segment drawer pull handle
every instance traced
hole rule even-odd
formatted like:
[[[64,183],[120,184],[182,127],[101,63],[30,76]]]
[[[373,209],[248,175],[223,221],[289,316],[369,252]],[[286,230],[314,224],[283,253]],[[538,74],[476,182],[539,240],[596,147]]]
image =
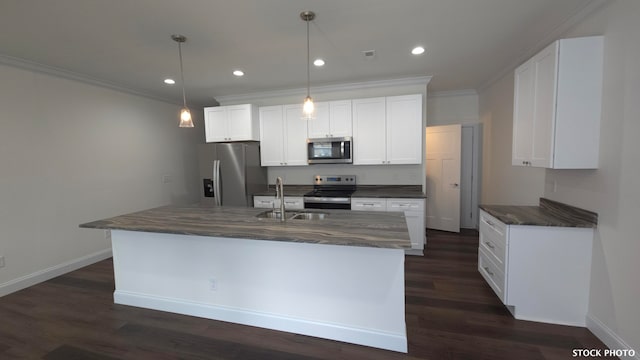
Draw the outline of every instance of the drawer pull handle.
[[[494,273],[490,271],[488,267],[484,267],[484,269],[492,278],[494,275]]]
[[[366,206],[375,206],[375,204],[371,203],[364,203],[361,205]]]
[[[490,242],[486,241],[485,243],[487,246],[488,247],[493,250],[494,248],[495,250],[495,246],[493,246]]]

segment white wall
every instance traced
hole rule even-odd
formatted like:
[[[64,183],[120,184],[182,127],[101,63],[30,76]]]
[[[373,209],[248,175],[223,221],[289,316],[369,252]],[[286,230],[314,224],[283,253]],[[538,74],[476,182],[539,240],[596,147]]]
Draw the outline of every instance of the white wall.
[[[640,271],[640,237],[638,233],[638,215],[640,211],[640,143],[638,139],[640,132],[640,32],[640,3],[636,0],[615,0],[571,30],[566,37],[572,37],[605,34],[605,53],[603,107],[600,146],[600,164],[598,170],[569,171],[547,170],[544,197],[571,204],[597,212],[599,217],[593,254],[590,306],[590,316],[612,331],[636,351],[640,351],[640,281],[636,278]]]
[[[638,215],[640,211],[640,189],[638,185],[640,177],[640,143],[637,138],[640,132],[640,43],[637,39],[640,35],[640,3],[636,0],[612,0],[561,37],[574,37],[604,34],[605,38],[605,52],[603,106],[600,147],[600,165],[598,170],[546,170],[530,168],[510,167],[509,162],[511,151],[511,117],[513,93],[513,77],[512,73],[481,93],[481,113],[491,139],[484,143],[490,143],[489,164],[485,169],[483,201],[490,203],[534,202],[540,195],[562,202],[597,212],[599,216],[593,251],[588,327],[609,346],[617,349],[630,347],[640,352],[640,282],[636,279],[640,271],[640,238],[638,234]]]
[[[85,257],[108,252],[111,244],[102,231],[77,228],[78,224],[124,213],[176,202],[197,201],[198,193],[196,143],[203,141],[201,116],[196,121],[196,129],[180,129],[177,125],[178,106],[97,86],[0,64],[0,223],[0,256],[5,256],[6,266],[0,269],[0,295],[21,286],[20,282]],[[169,175],[171,182],[163,184],[162,175]]]
[[[460,124],[463,125],[472,124],[476,124],[480,122],[479,111],[479,98],[475,90],[467,90],[465,91],[443,92],[433,93],[429,93],[427,103],[427,126],[434,126]]]
[[[424,181],[424,170],[423,165],[356,166],[352,165],[314,165],[310,166],[269,167],[268,174],[270,184],[274,183],[277,176],[283,177],[285,184],[294,184],[311,185],[315,174],[340,174],[357,175],[358,184],[365,185],[387,185],[391,184],[412,185],[422,185]],[[423,94],[423,114],[427,114],[426,109],[427,80],[423,80],[421,84],[402,84],[402,81],[392,81],[387,82],[383,81],[376,82],[379,86],[371,86],[365,83],[362,87],[340,85],[311,88],[311,94],[315,101],[325,101],[413,94]],[[301,103],[304,98],[306,89],[299,92],[286,91],[257,94],[249,94],[245,96],[221,97],[217,99],[221,105],[230,105],[244,103],[251,103],[261,106]]]

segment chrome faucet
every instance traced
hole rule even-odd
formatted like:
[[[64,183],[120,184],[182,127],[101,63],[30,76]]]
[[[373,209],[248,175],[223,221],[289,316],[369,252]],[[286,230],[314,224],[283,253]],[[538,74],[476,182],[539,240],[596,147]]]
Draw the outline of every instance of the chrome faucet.
[[[285,205],[284,198],[283,181],[282,177],[277,177],[275,187],[276,185],[276,199],[280,200],[280,219],[281,221],[285,221]]]

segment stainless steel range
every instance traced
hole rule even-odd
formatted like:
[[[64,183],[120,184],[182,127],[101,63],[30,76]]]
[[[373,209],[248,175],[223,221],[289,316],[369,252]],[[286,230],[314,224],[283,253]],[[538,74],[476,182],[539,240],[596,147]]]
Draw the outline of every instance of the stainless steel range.
[[[351,195],[356,189],[356,175],[316,175],[314,178],[314,190],[304,195],[304,208],[329,209],[351,209]]]

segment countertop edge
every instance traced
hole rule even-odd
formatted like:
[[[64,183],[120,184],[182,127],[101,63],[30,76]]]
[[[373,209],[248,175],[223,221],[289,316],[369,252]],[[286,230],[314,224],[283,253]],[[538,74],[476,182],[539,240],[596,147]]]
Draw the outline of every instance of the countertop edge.
[[[256,219],[255,215],[266,210],[257,208],[210,208],[197,206],[185,207],[165,206],[80,224],[79,228],[130,231],[230,238],[346,246],[397,249],[411,249],[411,243],[407,226],[402,213],[382,216],[376,212],[353,212],[349,210],[328,210],[329,213],[335,213],[335,219],[328,218],[319,222],[307,222],[303,220],[293,220],[282,222],[271,219]],[[345,214],[349,218],[344,221]],[[338,212],[345,212],[341,216]]]
[[[558,207],[553,210],[549,210],[546,206],[521,206],[481,204],[479,207],[486,212],[500,221],[507,225],[530,226],[553,227],[582,228],[588,228],[592,229],[597,228],[597,214],[595,214],[595,221],[591,218],[583,216],[582,213],[577,213],[569,208]],[[564,204],[560,204],[562,205],[571,206]]]

